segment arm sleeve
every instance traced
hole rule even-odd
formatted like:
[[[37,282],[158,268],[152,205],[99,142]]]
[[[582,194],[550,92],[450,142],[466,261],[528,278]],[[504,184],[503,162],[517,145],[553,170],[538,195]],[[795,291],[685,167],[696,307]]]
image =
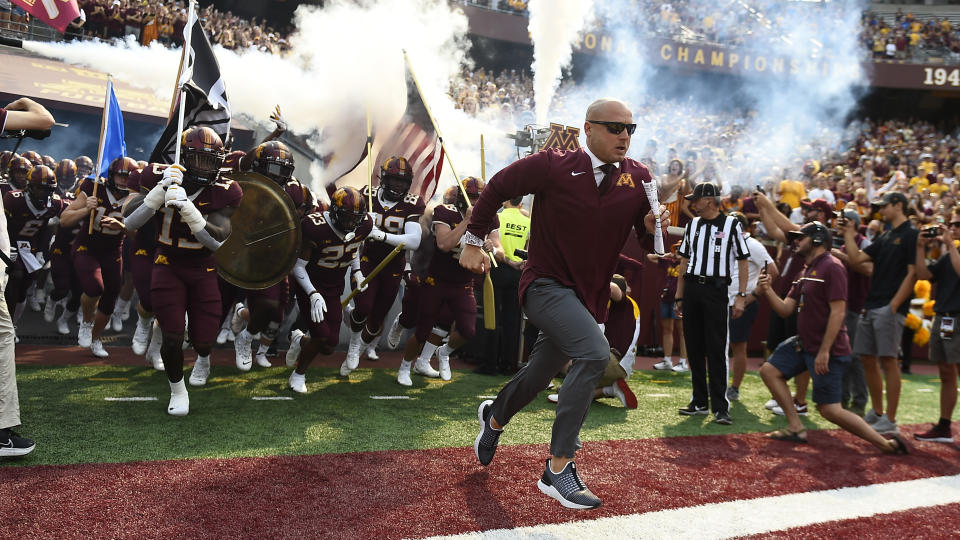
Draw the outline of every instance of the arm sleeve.
[[[393,246],[397,246],[401,243],[405,243],[405,249],[410,250],[415,250],[419,247],[422,235],[421,227],[417,221],[407,221],[404,226],[404,234],[399,234],[385,233],[385,237],[384,242]]]
[[[124,218],[124,225],[128,230],[133,231],[139,229],[155,216],[155,211],[144,204],[140,204],[131,214]]]
[[[293,276],[302,289],[308,294],[316,289],[315,288],[310,279],[306,267],[309,261],[302,259],[298,259],[292,271]]]
[[[474,208],[467,231],[479,238],[484,238],[489,231],[494,217],[503,201],[516,197],[532,193],[537,193],[547,187],[552,156],[559,154],[552,151],[544,151],[532,155],[511,164],[493,176],[481,194]]]
[[[202,229],[191,234],[205,247],[215,252],[219,249],[223,242],[216,240],[206,229]]]

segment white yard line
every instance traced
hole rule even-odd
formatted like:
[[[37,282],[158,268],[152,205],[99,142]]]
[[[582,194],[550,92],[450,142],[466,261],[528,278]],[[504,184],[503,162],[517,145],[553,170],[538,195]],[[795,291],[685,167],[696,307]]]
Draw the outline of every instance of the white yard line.
[[[158,397],[144,396],[140,396],[138,397],[106,397],[104,401],[127,402],[157,401]]]
[[[834,521],[869,517],[875,515],[905,511],[915,508],[936,506],[960,502],[960,475],[957,475],[785,495],[733,501],[659,511],[567,523],[494,530],[449,536],[431,537],[435,539],[492,539],[503,540],[548,538],[552,540],[594,538],[666,538],[717,539],[759,534]],[[544,497],[544,504],[556,504]]]

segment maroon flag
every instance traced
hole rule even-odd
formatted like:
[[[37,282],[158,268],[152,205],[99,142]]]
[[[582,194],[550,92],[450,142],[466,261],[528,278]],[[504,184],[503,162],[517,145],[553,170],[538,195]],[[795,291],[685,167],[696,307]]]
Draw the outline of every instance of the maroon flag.
[[[80,11],[77,4],[77,0],[12,0],[13,3],[21,7],[30,14],[63,33],[70,22],[74,20],[80,16]]]
[[[392,156],[405,157],[411,165],[414,173],[414,179],[409,192],[421,196],[425,201],[432,198],[436,190],[443,163],[444,153],[439,139],[428,114],[422,98],[415,85],[409,70],[406,71],[407,104],[405,113],[398,127],[391,137],[381,148],[376,159],[374,171],[373,184],[377,185],[377,177],[382,163]]]

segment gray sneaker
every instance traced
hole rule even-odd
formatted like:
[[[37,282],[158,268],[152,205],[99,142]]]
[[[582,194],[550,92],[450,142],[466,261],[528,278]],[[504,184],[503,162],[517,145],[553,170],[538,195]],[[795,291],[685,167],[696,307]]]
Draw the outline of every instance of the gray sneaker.
[[[499,438],[504,430],[500,429],[494,429],[490,424],[489,419],[491,415],[493,400],[485,400],[480,405],[478,409],[478,419],[481,424],[481,428],[479,433],[475,440],[474,446],[475,454],[482,465],[487,466],[492,462],[498,443]]]
[[[870,409],[863,417],[867,424],[872,425],[877,422],[880,417],[874,409]]]
[[[876,422],[871,425],[877,432],[882,434],[891,433],[898,433],[898,428],[896,423],[891,421],[886,414],[880,416]]]
[[[729,401],[737,401],[740,399],[740,395],[738,389],[731,386],[727,388],[726,397]]]
[[[578,509],[592,509],[601,506],[601,500],[588,489],[578,475],[574,461],[569,462],[560,473],[552,473],[550,466],[550,459],[547,459],[544,473],[538,483],[538,488],[545,494],[555,499],[567,508]]]

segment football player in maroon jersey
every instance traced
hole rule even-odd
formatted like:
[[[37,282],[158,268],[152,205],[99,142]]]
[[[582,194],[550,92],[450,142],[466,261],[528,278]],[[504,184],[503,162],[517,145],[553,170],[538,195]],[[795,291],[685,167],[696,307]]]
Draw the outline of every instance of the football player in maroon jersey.
[[[7,305],[15,324],[22,314],[24,303],[28,289],[36,277],[37,268],[26,264],[24,256],[32,257],[42,266],[50,236],[49,225],[61,214],[65,207],[65,203],[55,191],[57,182],[54,172],[48,167],[40,165],[34,167],[29,171],[23,191],[9,191],[3,197],[3,205],[7,220],[11,246],[18,254],[13,266],[9,269],[8,283],[5,292]]]
[[[130,173],[137,170],[136,161],[128,157],[119,157],[112,162],[107,172],[107,178],[102,187],[95,190],[95,179],[84,179],[77,191],[76,198],[64,212],[61,218],[61,226],[68,228],[83,222],[72,249],[74,268],[82,289],[81,306],[83,317],[78,333],[78,344],[82,347],[89,347],[95,356],[104,357],[109,356],[101,343],[100,337],[114,309],[122,278],[122,263],[120,249],[125,230],[123,222],[122,207],[128,195],[127,182]],[[92,212],[92,227],[88,224]]]
[[[340,299],[344,286],[344,277],[349,267],[355,286],[363,281],[359,255],[361,246],[373,228],[373,221],[366,212],[365,200],[359,191],[351,187],[340,187],[332,194],[329,210],[310,214],[302,220],[302,245],[299,259],[294,267],[293,275],[299,287],[297,298],[300,310],[308,321],[311,336],[307,337],[298,329],[291,334],[291,343],[286,356],[287,366],[297,365],[289,379],[289,387],[299,393],[306,393],[305,372],[310,363],[317,354],[330,355],[339,341],[339,329],[342,319]]]
[[[79,306],[81,293],[79,283],[74,274],[72,259],[70,253],[72,245],[79,231],[79,225],[68,228],[61,225],[57,228],[50,251],[51,273],[53,287],[44,309],[44,317],[47,322],[53,322],[56,317],[56,307],[63,306],[63,312],[57,322],[58,332],[64,336],[70,333],[69,322],[75,315]],[[67,207],[75,199],[75,186],[77,181],[78,169],[74,161],[69,159],[62,159],[54,171],[57,181],[57,190]]]
[[[256,355],[257,364],[262,367],[270,367],[270,362],[266,356],[266,352],[276,337],[277,332],[283,320],[285,307],[289,297],[289,284],[286,278],[280,282],[266,289],[245,291],[248,304],[245,308],[241,302],[235,305],[230,329],[236,331],[235,345],[236,365],[242,372],[251,369],[253,357],[252,344],[255,339],[260,339],[259,349]],[[313,208],[315,203],[310,190],[293,177],[295,165],[293,154],[285,144],[279,141],[273,140],[262,143],[248,154],[251,171],[261,174],[274,181],[284,189],[293,201],[301,219]],[[240,160],[241,165],[249,161],[245,158]],[[242,328],[244,321],[248,321],[246,328]]]
[[[161,354],[171,389],[171,396],[167,411],[171,415],[183,416],[189,413],[189,399],[183,375],[183,344],[187,315],[189,320],[190,341],[198,356],[191,373],[191,385],[204,385],[207,381],[210,368],[209,354],[220,324],[221,304],[214,253],[231,233],[230,217],[239,205],[242,197],[242,189],[238,183],[219,176],[225,155],[223,143],[217,133],[208,127],[191,127],[183,132],[180,140],[184,166],[148,167],[154,173],[141,177],[141,191],[147,191],[146,195],[131,202],[131,211],[124,221],[133,230],[151,220],[155,223],[157,243],[150,287],[151,304],[163,335]]]
[[[26,186],[27,175],[33,166],[29,160],[22,156],[13,155],[7,165],[6,174],[7,183],[0,184],[0,190],[4,195],[8,192],[14,190],[23,190]]]
[[[381,166],[379,184],[374,197],[371,215],[374,221],[374,227],[362,251],[361,269],[366,276],[397,247],[403,242],[405,250],[416,250],[420,245],[422,233],[418,220],[424,214],[425,204],[417,194],[408,194],[414,175],[410,165],[404,157],[390,157]],[[356,296],[349,320],[351,336],[346,358],[340,370],[340,375],[345,376],[358,367],[361,352],[366,352],[367,358],[376,359],[375,344],[383,328],[383,323],[399,292],[401,277],[405,264],[405,253],[399,254],[370,281],[366,290]],[[364,187],[361,192],[364,197],[368,197],[368,188]]]
[[[419,313],[415,334],[408,341],[398,374],[398,383],[405,386],[412,386],[410,370],[427,376],[450,380],[449,355],[474,337],[477,307],[473,284],[475,275],[459,265],[459,255],[462,248],[462,240],[472,209],[460,193],[455,205],[446,204],[437,206],[433,214],[433,228],[437,248],[432,257],[427,277],[419,288]],[[472,202],[479,198],[484,186],[482,181],[474,177],[466,177],[461,182]],[[487,236],[489,251],[499,247],[499,221],[495,218],[490,232]],[[439,371],[433,369],[429,361],[435,351],[439,360]],[[449,343],[441,345],[442,339],[450,335]],[[451,333],[452,323],[456,325],[456,331]],[[414,365],[414,355],[419,354]]]

